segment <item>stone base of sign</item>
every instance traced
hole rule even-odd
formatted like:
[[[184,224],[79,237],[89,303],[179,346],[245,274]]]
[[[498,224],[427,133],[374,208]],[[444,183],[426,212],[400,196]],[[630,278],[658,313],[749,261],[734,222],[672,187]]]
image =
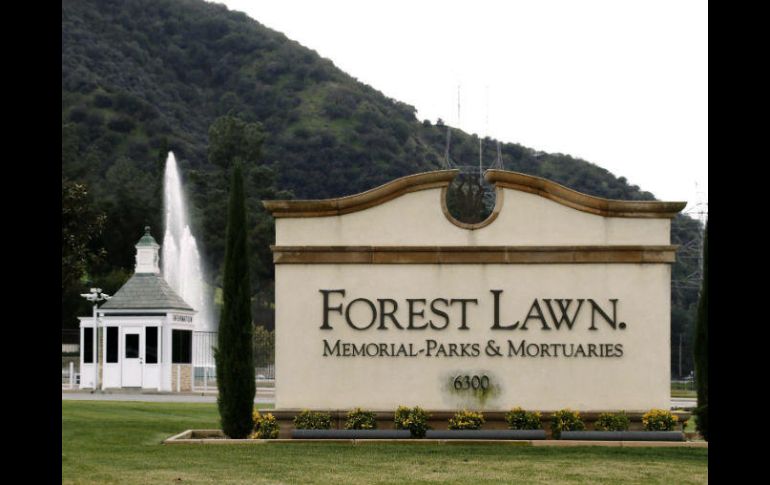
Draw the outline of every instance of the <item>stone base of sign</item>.
[[[448,440],[450,439],[455,440],[459,439],[464,440],[541,440],[546,439],[547,435],[544,430],[502,430],[496,429],[492,430],[486,429],[480,429],[478,430],[428,430],[425,437],[426,439]]]
[[[708,448],[708,442],[702,441],[599,441],[577,440],[542,440],[532,442],[532,446],[594,446],[617,447],[673,447],[696,448]]]
[[[234,444],[259,445],[292,443],[296,444],[305,443],[340,443],[357,445],[391,443],[437,445],[453,445],[490,444],[514,446],[582,446],[627,447],[671,447],[708,448],[708,443],[704,441],[687,441],[681,442],[667,441],[594,441],[550,440],[510,440],[458,439],[325,439],[227,439],[221,430],[208,429],[210,430],[187,430],[163,441],[163,444]]]
[[[563,431],[560,439],[567,440],[590,441],[685,441],[685,434],[680,431]]]
[[[290,439],[294,426],[293,419],[303,410],[265,410],[264,413],[270,413],[275,416],[280,426],[279,439]],[[505,419],[506,411],[483,411],[485,422],[481,429],[490,430],[508,430],[508,425]],[[448,420],[453,417],[456,411],[438,410],[426,410],[430,416],[428,424],[433,430],[448,430]],[[394,429],[394,411],[376,411],[375,415],[378,429]],[[332,429],[344,429],[348,410],[335,410],[331,411],[315,410],[315,412],[325,412],[330,414],[332,419]],[[633,413],[626,413],[630,422],[629,431],[642,431],[642,417],[644,413]],[[594,411],[590,412],[581,412],[580,415],[587,429],[593,429],[593,424],[601,413],[606,411]],[[552,438],[550,422],[553,412],[541,411],[541,421],[548,438]],[[681,423],[690,418],[691,412],[674,412]]]
[[[374,430],[349,430],[345,429],[323,430],[299,429],[294,429],[291,434],[292,439],[306,439],[311,440],[321,439],[325,440],[332,439],[376,439],[380,440],[385,439],[411,439],[411,434],[409,430],[378,429]]]

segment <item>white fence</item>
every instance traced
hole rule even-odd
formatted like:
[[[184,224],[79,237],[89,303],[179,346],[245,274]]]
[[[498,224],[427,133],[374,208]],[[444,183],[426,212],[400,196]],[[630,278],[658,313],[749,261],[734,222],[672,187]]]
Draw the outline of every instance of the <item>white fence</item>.
[[[193,349],[193,390],[206,392],[209,391],[216,391],[217,387],[216,370],[216,365],[214,357],[214,349],[216,348],[218,335],[217,332],[193,332]],[[270,364],[266,366],[255,367],[255,376],[258,388],[271,388],[274,386],[275,370],[274,364]]]
[[[209,332],[195,331],[193,335],[192,343],[193,377],[192,387],[194,391],[203,391],[216,390],[216,366],[214,356],[214,350],[217,344],[217,332]]]
[[[80,379],[79,356],[69,357],[62,356],[62,389],[75,389],[79,387]]]
[[[79,387],[80,371],[80,338],[79,329],[62,329],[61,337],[62,351],[62,389],[75,389]]]

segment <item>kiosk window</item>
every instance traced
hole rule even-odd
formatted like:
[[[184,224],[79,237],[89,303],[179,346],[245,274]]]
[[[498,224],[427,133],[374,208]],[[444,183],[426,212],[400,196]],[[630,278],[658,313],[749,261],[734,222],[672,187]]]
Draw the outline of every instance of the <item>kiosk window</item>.
[[[84,342],[83,349],[83,363],[93,363],[93,328],[84,328],[83,337]]]
[[[158,327],[146,327],[145,350],[145,363],[149,363],[153,364],[158,362],[157,358],[158,344]]]
[[[192,343],[192,331],[188,330],[172,330],[172,363],[191,363],[192,361],[191,357]]]

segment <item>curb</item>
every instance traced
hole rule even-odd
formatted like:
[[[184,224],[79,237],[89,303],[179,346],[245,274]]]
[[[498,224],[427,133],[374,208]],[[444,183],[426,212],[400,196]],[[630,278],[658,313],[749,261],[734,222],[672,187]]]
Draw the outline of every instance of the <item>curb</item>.
[[[311,443],[336,443],[357,445],[391,443],[396,444],[447,445],[485,445],[492,444],[514,446],[578,447],[582,446],[601,447],[653,447],[708,448],[708,442],[702,441],[684,441],[680,442],[666,441],[623,441],[569,440],[511,440],[467,439],[337,439],[235,439],[213,438],[192,438],[194,434],[209,436],[222,436],[220,430],[186,430],[163,441],[162,444],[171,445],[187,444],[244,445],[263,445],[292,443],[296,444]]]

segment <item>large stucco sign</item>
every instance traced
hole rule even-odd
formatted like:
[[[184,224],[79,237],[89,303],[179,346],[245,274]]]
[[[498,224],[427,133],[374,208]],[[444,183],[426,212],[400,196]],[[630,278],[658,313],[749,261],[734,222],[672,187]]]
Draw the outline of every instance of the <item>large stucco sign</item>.
[[[446,410],[464,408],[502,410],[517,406],[546,411],[559,409],[640,411],[670,405],[670,277],[676,247],[670,245],[670,221],[684,206],[684,202],[612,201],[582,194],[549,181],[513,172],[490,170],[485,176],[496,188],[496,206],[487,220],[473,225],[456,221],[446,209],[446,189],[458,172],[450,170],[408,176],[361,194],[330,200],[264,202],[276,219],[275,272],[276,318],[276,407],[282,409],[348,409],[356,406],[389,411],[401,404]]]

